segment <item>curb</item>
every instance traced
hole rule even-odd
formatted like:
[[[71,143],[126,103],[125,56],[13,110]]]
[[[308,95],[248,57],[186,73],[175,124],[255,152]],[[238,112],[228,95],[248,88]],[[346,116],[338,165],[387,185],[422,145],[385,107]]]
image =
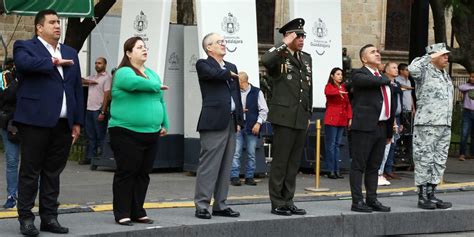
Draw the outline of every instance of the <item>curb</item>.
[[[312,193],[308,192],[295,194],[295,201],[302,202],[317,201],[340,200],[346,200],[351,199],[351,195],[350,191],[338,191],[336,192],[322,192]],[[113,210],[112,204],[108,203],[102,204],[81,205],[77,204],[63,204],[59,206],[58,213],[61,214],[91,212],[104,212]],[[148,202],[143,205],[145,209],[181,208],[191,208],[195,207],[193,200],[185,201],[179,201],[169,200],[165,201]],[[229,205],[241,205],[263,203],[270,203],[268,195],[252,195],[250,196],[234,196],[228,197]],[[438,192],[444,193],[453,192],[474,191],[474,182],[465,182],[463,183],[459,183],[445,184],[438,186]],[[407,187],[405,188],[381,189],[377,192],[380,197],[405,196],[416,195],[416,187]],[[0,210],[0,219],[17,218],[18,215],[16,207],[11,209]],[[39,209],[35,207],[33,211],[36,215]]]

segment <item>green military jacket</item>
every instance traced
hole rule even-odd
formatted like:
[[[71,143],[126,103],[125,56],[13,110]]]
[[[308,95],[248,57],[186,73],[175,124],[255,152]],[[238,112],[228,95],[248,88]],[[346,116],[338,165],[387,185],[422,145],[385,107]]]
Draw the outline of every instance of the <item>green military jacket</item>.
[[[312,60],[310,54],[300,51],[300,61],[293,56],[287,48],[287,44],[279,43],[266,52],[262,57],[262,62],[267,70],[271,84],[271,89],[272,97],[269,106],[269,110],[268,119],[271,123],[297,129],[306,129],[312,113]]]

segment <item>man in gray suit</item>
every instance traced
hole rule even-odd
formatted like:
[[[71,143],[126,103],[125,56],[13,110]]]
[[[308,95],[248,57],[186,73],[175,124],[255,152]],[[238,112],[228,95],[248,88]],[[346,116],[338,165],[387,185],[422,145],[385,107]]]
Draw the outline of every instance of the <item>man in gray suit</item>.
[[[195,217],[203,219],[210,219],[211,215],[208,210],[212,196],[214,196],[213,210],[212,215],[216,216],[235,217],[239,217],[240,213],[233,210],[226,205],[229,183],[229,179],[233,155],[235,151],[235,134],[243,125],[243,111],[241,103],[241,97],[236,65],[223,60],[226,53],[226,43],[224,39],[221,35],[214,33],[210,33],[205,36],[202,41],[202,46],[208,57],[207,59],[201,59],[197,61],[196,66],[202,98],[202,109],[198,123],[197,130],[200,134],[200,141],[201,149],[199,161],[199,166],[197,170],[195,194],[194,200],[196,208]]]

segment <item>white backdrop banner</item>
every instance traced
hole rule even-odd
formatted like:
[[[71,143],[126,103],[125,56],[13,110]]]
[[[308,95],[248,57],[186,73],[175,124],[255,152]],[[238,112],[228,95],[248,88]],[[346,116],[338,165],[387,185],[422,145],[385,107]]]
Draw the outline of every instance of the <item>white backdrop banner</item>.
[[[171,0],[123,0],[122,11],[118,57],[118,63],[120,63],[123,56],[123,45],[126,40],[131,37],[136,36],[142,37],[149,51],[146,66],[157,72],[163,82],[164,80],[165,65],[167,53],[168,34],[171,9]]]
[[[341,0],[290,0],[290,19],[298,18],[302,18],[306,21],[304,28],[307,34],[303,51],[311,54],[313,65],[313,107],[320,108],[325,108],[326,101],[324,93],[324,89],[330,74],[331,69],[335,67],[342,67],[341,11]]]
[[[249,82],[253,85],[259,87],[259,75],[258,52],[257,32],[256,11],[256,7],[255,0],[237,0],[233,1],[211,0],[196,0],[196,5],[198,33],[198,42],[200,50],[200,58],[208,58],[201,46],[202,38],[207,34],[213,32],[217,33],[223,36],[226,42],[227,53],[224,59],[235,64],[238,70],[247,72],[249,76]]]
[[[202,99],[195,65],[199,57],[199,46],[196,42],[198,41],[197,30],[197,26],[184,26],[184,96],[184,138],[200,138],[199,134],[196,130],[202,104]]]

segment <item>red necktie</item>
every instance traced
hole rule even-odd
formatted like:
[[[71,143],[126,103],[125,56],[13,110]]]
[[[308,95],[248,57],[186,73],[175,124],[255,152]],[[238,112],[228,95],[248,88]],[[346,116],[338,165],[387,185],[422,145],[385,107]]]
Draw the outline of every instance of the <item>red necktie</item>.
[[[386,88],[385,86],[381,86],[381,88],[383,95],[385,110],[385,115],[388,119],[390,116],[389,103],[388,98],[388,94],[386,90]],[[375,73],[374,71],[374,75],[377,77],[380,77],[380,75],[377,71]]]

